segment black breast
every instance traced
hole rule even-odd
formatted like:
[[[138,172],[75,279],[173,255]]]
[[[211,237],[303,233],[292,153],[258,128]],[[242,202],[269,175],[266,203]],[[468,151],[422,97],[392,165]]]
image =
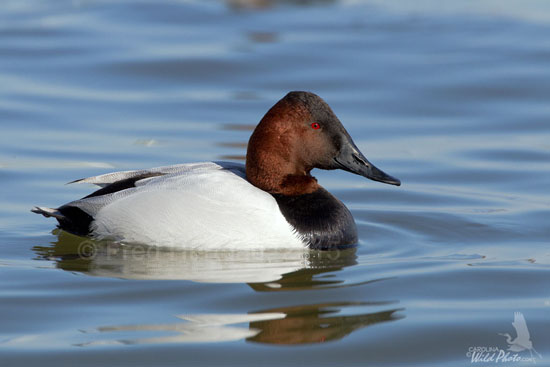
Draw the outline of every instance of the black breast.
[[[302,237],[310,249],[329,250],[346,248],[356,245],[357,241],[357,232],[355,223],[351,214],[344,204],[324,189],[320,189],[310,194],[294,196],[289,196],[277,194],[272,194],[276,200],[282,213],[288,221]]]

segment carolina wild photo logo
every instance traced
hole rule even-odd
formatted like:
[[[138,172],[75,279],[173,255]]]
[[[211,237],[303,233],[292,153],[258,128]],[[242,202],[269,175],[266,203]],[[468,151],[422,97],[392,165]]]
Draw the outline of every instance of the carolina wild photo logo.
[[[521,362],[531,362],[536,363],[536,359],[542,359],[542,356],[537,352],[533,346],[525,318],[521,312],[515,312],[512,324],[517,335],[514,339],[510,333],[499,333],[497,334],[506,338],[507,348],[503,349],[495,346],[469,347],[468,351],[466,355],[471,358],[471,363],[486,363],[491,362],[498,363]]]

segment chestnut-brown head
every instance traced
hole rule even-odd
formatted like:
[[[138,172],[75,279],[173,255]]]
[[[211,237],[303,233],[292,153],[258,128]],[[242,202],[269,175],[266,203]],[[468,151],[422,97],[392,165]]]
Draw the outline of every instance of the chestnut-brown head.
[[[299,195],[313,192],[319,188],[316,180],[310,174],[311,168],[329,169],[342,169],[374,180],[396,185],[400,184],[399,180],[392,177],[379,170],[367,160],[355,145],[346,130],[326,102],[313,93],[296,91],[289,93],[272,107],[266,114],[255,129],[249,141],[246,160],[246,172],[248,180],[254,185],[267,192],[288,195]]]

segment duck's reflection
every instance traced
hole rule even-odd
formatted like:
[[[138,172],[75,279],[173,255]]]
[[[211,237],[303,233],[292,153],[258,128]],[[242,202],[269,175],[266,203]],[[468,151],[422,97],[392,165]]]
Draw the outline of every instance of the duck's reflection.
[[[269,320],[258,320],[250,322],[249,329],[259,331],[256,335],[247,338],[248,341],[272,344],[296,344],[317,343],[338,340],[357,330],[373,324],[395,320],[404,317],[395,313],[403,309],[394,308],[378,311],[373,310],[388,307],[389,303],[356,303],[332,303],[296,306],[269,310],[270,312],[281,313],[286,317]]]
[[[249,314],[220,314],[182,315],[177,316],[182,321],[169,324],[149,324],[114,326],[101,327],[97,329],[100,333],[108,332],[119,333],[136,332],[171,333],[176,335],[141,338],[126,338],[95,341],[78,345],[85,346],[103,344],[150,344],[165,343],[218,342],[244,339],[250,342],[287,345],[318,343],[339,340],[356,330],[377,323],[396,320],[402,318],[397,312],[401,310],[396,308],[380,311],[373,311],[388,306],[388,302],[375,304],[354,302],[356,303],[330,303],[277,308]],[[363,312],[369,310],[373,312]]]
[[[259,291],[265,291],[295,288],[299,289],[338,285],[345,282],[341,279],[330,277],[325,278],[321,274],[340,270],[345,267],[356,264],[355,249],[339,251],[324,252],[301,250],[241,251],[187,251],[135,245],[130,246],[113,243],[93,241],[56,230],[57,240],[50,246],[37,246],[33,249],[41,259],[55,260],[57,268],[69,271],[76,271],[95,276],[112,277],[128,279],[155,279],[190,280],[200,282],[233,283],[250,283],[253,288]]]
[[[127,246],[113,243],[95,242],[57,230],[57,240],[50,246],[37,246],[33,249],[40,259],[54,260],[58,268],[71,272],[75,271],[94,276],[112,277],[130,279],[178,279],[202,282],[228,282],[247,283],[254,291],[269,292],[355,287],[385,280],[377,279],[360,282],[351,282],[343,275],[343,269],[356,263],[355,250],[322,252],[316,251],[251,251],[215,252],[178,251],[140,246]],[[403,317],[395,302],[355,302],[306,303],[239,314],[201,314],[176,316],[181,320],[167,324],[144,324],[107,326],[96,328],[101,333],[109,332],[113,338],[85,343],[80,345],[208,342],[228,341],[245,339],[250,342],[277,344],[293,344],[316,343],[341,339],[354,331],[372,324],[395,320]]]

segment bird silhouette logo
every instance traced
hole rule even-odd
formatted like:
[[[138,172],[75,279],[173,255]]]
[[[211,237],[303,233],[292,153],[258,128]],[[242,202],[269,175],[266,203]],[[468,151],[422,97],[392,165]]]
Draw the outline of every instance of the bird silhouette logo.
[[[521,352],[527,350],[529,351],[533,360],[533,352],[542,360],[542,356],[534,349],[527,326],[525,318],[521,312],[514,312],[514,320],[512,324],[516,331],[517,336],[514,340],[509,333],[499,333],[499,335],[506,337],[506,341],[508,345],[508,350],[514,352]]]

